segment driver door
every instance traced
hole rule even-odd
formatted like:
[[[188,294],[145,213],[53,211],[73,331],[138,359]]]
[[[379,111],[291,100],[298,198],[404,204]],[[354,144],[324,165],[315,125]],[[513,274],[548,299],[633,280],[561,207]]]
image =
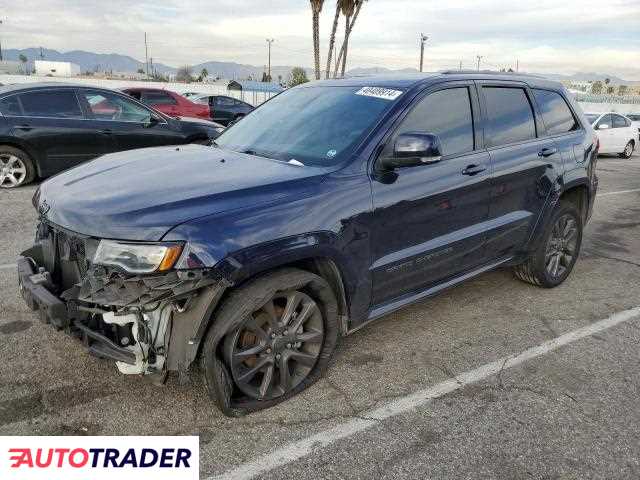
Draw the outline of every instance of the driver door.
[[[374,211],[371,272],[373,285],[372,306],[380,306],[406,294],[418,293],[474,269],[486,262],[484,246],[487,236],[490,194],[490,161],[488,153],[482,148],[480,132],[474,127],[479,123],[480,113],[474,82],[453,82],[428,92],[412,104],[408,113],[388,139],[380,157],[393,154],[395,140],[399,134],[410,132],[430,133],[440,136],[443,157],[437,163],[397,169],[387,175],[379,176],[374,174],[372,182]]]
[[[179,131],[172,129],[165,119],[153,111],[123,95],[111,92],[100,90],[82,89],[80,93],[80,97],[99,131],[103,134],[113,136],[113,151],[119,151],[156,146],[179,144],[185,143],[182,135]]]

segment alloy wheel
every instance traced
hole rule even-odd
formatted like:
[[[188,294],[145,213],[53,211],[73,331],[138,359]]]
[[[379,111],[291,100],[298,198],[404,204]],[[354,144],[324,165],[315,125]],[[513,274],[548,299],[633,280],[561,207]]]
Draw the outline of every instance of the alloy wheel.
[[[565,214],[558,218],[553,227],[552,233],[547,244],[545,255],[545,266],[548,274],[554,278],[558,278],[565,274],[571,266],[576,254],[578,237],[578,226],[576,221],[571,214]]]
[[[294,389],[310,374],[317,362],[325,338],[323,316],[316,302],[308,295],[300,291],[279,292],[261,307],[249,315],[234,332],[228,335],[225,341],[225,355],[235,383],[242,392],[254,399],[265,400],[279,397]]]
[[[25,163],[18,157],[12,154],[0,153],[0,188],[12,188],[21,185],[25,180],[27,173],[27,169]]]
[[[629,142],[626,146],[624,152],[623,152],[625,157],[630,158],[633,152],[633,146],[631,142]]]

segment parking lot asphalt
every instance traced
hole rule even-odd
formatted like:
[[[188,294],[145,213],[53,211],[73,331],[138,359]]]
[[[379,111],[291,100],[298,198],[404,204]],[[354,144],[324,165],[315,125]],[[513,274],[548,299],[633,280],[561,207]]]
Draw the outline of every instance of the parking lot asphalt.
[[[640,154],[629,160],[607,157],[599,159],[600,192],[591,221],[585,230],[582,255],[569,279],[557,289],[545,290],[517,281],[508,270],[491,272],[426,301],[407,307],[342,340],[325,378],[299,396],[272,409],[238,419],[225,418],[209,401],[196,371],[185,386],[174,376],[161,388],[138,377],[120,376],[112,363],[89,356],[76,341],[41,324],[18,297],[15,256],[32,241],[36,217],[30,202],[35,186],[0,193],[0,435],[166,435],[197,434],[201,440],[201,471],[204,477],[226,474],[226,478],[458,478],[535,479],[640,478],[640,314],[628,311],[640,306]],[[572,338],[574,332],[620,312],[627,312],[625,321]],[[552,348],[540,348],[561,335],[572,340]],[[394,414],[372,420],[372,412],[380,407]],[[427,395],[415,402],[415,391]],[[538,352],[516,358],[522,351]]]

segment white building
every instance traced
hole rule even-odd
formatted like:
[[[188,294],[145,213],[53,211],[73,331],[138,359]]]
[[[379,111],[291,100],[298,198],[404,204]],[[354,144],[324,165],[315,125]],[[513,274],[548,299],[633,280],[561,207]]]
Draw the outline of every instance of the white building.
[[[49,76],[68,77],[75,76],[80,74],[80,67],[76,64],[68,62],[60,62],[40,60],[36,60],[34,63],[35,65],[36,75],[43,76]]]

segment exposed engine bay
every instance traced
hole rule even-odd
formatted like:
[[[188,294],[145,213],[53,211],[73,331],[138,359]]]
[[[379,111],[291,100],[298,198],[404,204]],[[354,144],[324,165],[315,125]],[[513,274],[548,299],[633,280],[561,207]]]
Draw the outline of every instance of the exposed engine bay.
[[[115,268],[92,264],[99,240],[69,232],[42,221],[39,226],[35,245],[23,253],[18,262],[21,292],[27,303],[34,310],[39,310],[41,320],[82,340],[89,352],[100,357],[114,360],[119,371],[124,374],[162,375],[168,370],[186,369],[195,356],[196,338],[203,334],[201,322],[208,312],[203,306],[221,293],[228,283],[210,269],[173,270],[165,272],[136,275]],[[176,318],[181,318],[181,332],[172,332],[172,326]],[[168,358],[173,350],[175,357],[171,363]],[[193,316],[189,312],[195,306]]]

